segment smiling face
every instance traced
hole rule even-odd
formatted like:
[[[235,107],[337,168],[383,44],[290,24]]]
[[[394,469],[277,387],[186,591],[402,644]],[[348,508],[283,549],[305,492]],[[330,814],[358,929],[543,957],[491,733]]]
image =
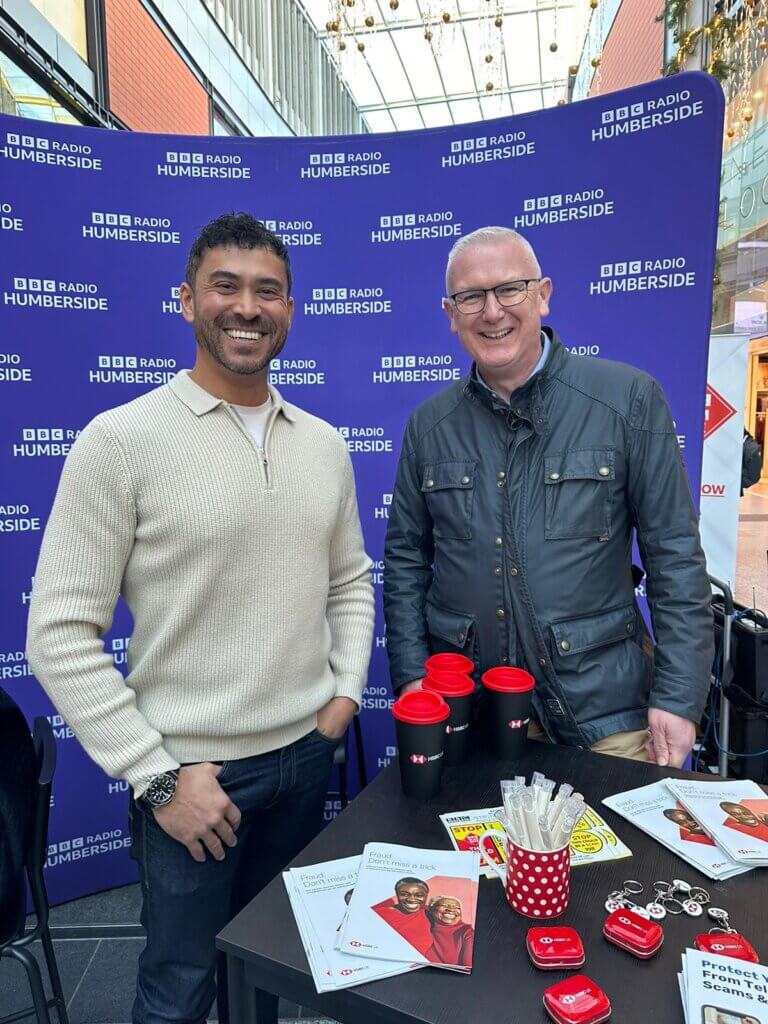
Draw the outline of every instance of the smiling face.
[[[423,908],[426,902],[428,891],[428,887],[422,883],[400,883],[395,890],[399,909],[408,914],[417,912]]]
[[[753,827],[757,827],[760,823],[756,815],[749,809],[739,804],[727,802],[723,802],[720,806],[731,817],[739,824],[743,826]]]
[[[492,292],[487,295],[484,308],[478,313],[461,313],[451,298],[444,298],[443,305],[453,332],[457,334],[462,345],[475,361],[484,379],[491,380],[521,378],[520,383],[531,373],[541,355],[541,318],[548,314],[552,283],[549,278],[542,278],[540,282],[529,285],[527,295],[519,304],[509,307],[502,306]],[[494,287],[505,283],[539,277],[538,270],[529,253],[513,238],[502,238],[478,241],[456,255],[451,264],[448,283],[449,294]]]
[[[234,379],[266,373],[270,360],[278,355],[285,343],[293,315],[293,301],[289,296],[285,264],[278,256],[264,248],[242,248],[229,244],[205,250],[199,265],[193,287],[186,283],[181,286],[180,295],[183,317],[194,327],[198,350],[197,365],[204,371],[205,379],[220,382],[224,389]]]
[[[434,917],[440,924],[447,925],[454,925],[461,922],[461,906],[458,900],[446,897],[435,902],[432,906],[432,912]]]

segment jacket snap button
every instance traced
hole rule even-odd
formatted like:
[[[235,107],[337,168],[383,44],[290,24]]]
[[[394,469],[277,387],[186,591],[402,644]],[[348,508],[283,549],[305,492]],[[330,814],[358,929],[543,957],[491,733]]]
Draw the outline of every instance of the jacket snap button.
[[[601,466],[598,471],[600,476],[607,477],[610,473],[610,468],[606,466]]]
[[[560,646],[562,650],[567,652],[570,648],[570,642],[566,640],[562,640],[564,641],[561,641]]]
[[[459,643],[463,644],[465,640],[465,635],[462,631],[457,634],[457,638],[459,642]]]
[[[429,478],[426,482],[426,487],[430,488],[434,486],[434,480],[430,479]]]
[[[468,476],[463,476],[461,482],[465,485],[470,483],[470,477]]]
[[[505,616],[505,612],[503,608],[499,608],[496,613],[498,618],[503,620]]]
[[[549,474],[550,481],[551,480],[555,481],[560,478],[560,474],[557,472],[553,472]]]
[[[626,633],[630,633],[634,632],[634,624],[630,622],[631,623],[627,623],[626,628]]]
[[[539,659],[539,664],[542,668],[546,667],[546,659],[542,657],[542,658]]]
[[[503,543],[503,538],[500,536],[496,536],[494,542],[496,546],[501,546]]]
[[[513,577],[518,575],[518,571],[517,567],[513,566],[511,566],[509,571],[511,576],[513,576]]]
[[[497,566],[494,570],[494,574],[497,576],[501,576],[502,571],[501,567]]]
[[[496,477],[500,480],[504,480],[506,477],[506,473],[503,471],[499,471]]]

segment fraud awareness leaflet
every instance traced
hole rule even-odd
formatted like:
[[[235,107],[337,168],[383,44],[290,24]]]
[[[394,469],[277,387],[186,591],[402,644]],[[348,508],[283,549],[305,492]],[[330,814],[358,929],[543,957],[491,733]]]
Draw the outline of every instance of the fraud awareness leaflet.
[[[768,968],[760,965],[689,949],[682,956],[682,971],[678,976],[686,1024],[768,1024]]]
[[[476,916],[480,857],[478,852],[452,852],[412,848],[383,843],[370,843],[365,846],[358,876],[342,935],[340,950],[351,955],[436,966],[467,973],[471,970]]]
[[[750,869],[734,861],[728,854],[709,839],[701,827],[694,830],[686,828],[672,817],[681,818],[678,802],[663,780],[655,783],[604,798],[603,804],[626,819],[713,880],[722,880],[744,872]],[[692,819],[691,824],[697,825],[696,821]]]
[[[688,812],[698,820],[705,831],[733,860],[752,867],[768,865],[768,795],[752,780],[702,781],[668,779],[666,783],[667,787],[685,807]]]
[[[418,969],[422,965],[413,963],[396,963],[350,956],[334,948],[347,910],[345,897],[356,884],[361,855],[291,870],[282,874],[316,987],[318,992],[332,991]]]

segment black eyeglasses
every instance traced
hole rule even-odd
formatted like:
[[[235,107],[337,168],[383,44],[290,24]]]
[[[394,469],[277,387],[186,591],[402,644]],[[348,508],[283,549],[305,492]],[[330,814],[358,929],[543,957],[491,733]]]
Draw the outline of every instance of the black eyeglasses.
[[[535,278],[510,281],[487,289],[480,288],[459,292],[449,296],[460,312],[469,314],[481,312],[485,307],[489,293],[493,292],[498,303],[503,307],[508,308],[522,303],[526,298],[530,284],[541,282],[541,278]]]

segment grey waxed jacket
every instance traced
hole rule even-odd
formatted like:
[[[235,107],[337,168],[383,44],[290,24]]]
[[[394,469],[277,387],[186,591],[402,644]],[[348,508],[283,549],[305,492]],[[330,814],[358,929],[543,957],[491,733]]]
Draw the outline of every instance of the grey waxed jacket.
[[[548,326],[552,344],[545,366],[512,395],[509,405],[494,395],[472,373],[426,401],[412,415],[407,425],[389,517],[385,550],[384,605],[393,689],[424,675],[423,664],[431,652],[456,651],[471,655],[481,673],[494,665],[515,664],[528,669],[536,679],[534,710],[552,739],[585,746],[616,732],[645,727],[648,707],[657,707],[698,722],[707,696],[713,655],[713,628],[709,586],[689,486],[673,421],[661,388],[650,375],[622,363],[572,355]],[[632,575],[632,539],[635,532],[647,576],[647,595],[656,643],[653,660],[644,649],[645,626],[637,604]]]

